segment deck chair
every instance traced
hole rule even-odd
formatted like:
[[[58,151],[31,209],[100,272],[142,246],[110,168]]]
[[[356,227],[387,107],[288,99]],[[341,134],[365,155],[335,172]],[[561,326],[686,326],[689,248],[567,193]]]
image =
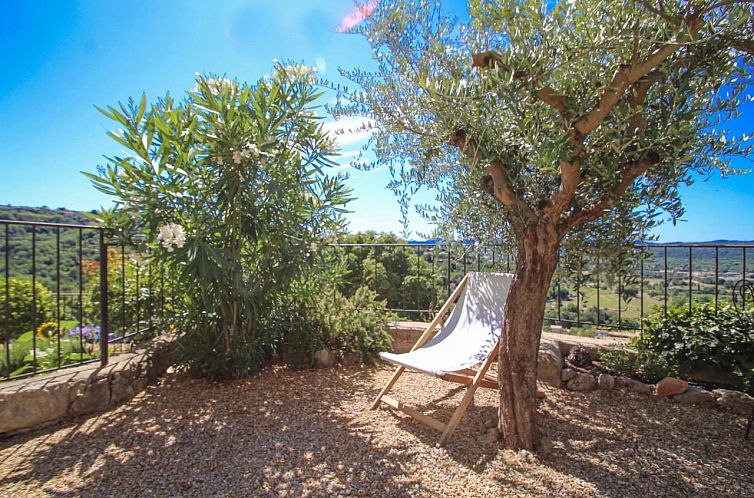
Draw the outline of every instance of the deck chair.
[[[410,352],[402,354],[380,353],[381,359],[399,366],[370,407],[374,410],[382,402],[409,415],[420,422],[443,433],[437,445],[444,446],[463,416],[478,387],[498,388],[497,378],[486,374],[495,358],[503,320],[503,311],[513,277],[512,274],[472,272],[465,276],[413,347]],[[460,404],[447,424],[421,413],[397,400],[387,396],[406,368],[436,376],[445,380],[469,385]],[[444,325],[440,326],[452,306],[452,311]]]

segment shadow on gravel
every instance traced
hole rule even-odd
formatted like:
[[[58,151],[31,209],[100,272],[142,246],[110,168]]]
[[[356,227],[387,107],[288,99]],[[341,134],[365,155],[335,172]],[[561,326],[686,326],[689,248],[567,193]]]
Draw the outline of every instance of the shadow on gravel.
[[[746,496],[754,489],[754,444],[744,441],[738,416],[712,408],[673,404],[662,398],[613,391],[586,394],[572,393],[560,397],[558,404],[546,400],[542,407],[546,412],[542,426],[554,447],[553,452],[541,460],[544,465],[594,485],[601,495],[615,496],[616,489],[623,489],[625,495],[666,496]]]
[[[374,446],[370,427],[359,419],[376,389],[371,379],[376,369],[354,367],[296,372],[274,367],[249,379],[215,383],[178,375],[168,376],[120,408],[98,416],[1,441],[0,454],[5,469],[0,474],[0,493],[12,484],[27,481],[32,489],[54,496],[167,496],[218,496],[301,495],[328,496],[335,494],[374,496],[403,496],[421,492],[420,483],[403,469],[404,448]],[[68,473],[67,488],[46,486],[47,482]]]
[[[273,367],[252,378],[215,383],[180,375],[168,376],[124,405],[100,415],[0,441],[0,496],[336,496],[431,496],[443,493],[442,481],[456,479],[453,490],[463,489],[485,497],[515,494],[546,496],[751,496],[754,489],[754,443],[743,443],[739,417],[713,409],[674,405],[653,397],[597,392],[587,395],[546,388],[547,398],[541,403],[542,425],[554,447],[549,456],[537,458],[500,450],[485,430],[497,412],[497,392],[481,390],[445,449],[435,450],[439,434],[408,417],[389,410],[369,411],[370,403],[391,371],[385,368],[355,367],[300,371]],[[448,420],[464,390],[447,383],[418,377],[396,387],[395,397],[441,420]]]
[[[444,448],[446,454],[456,462],[477,473],[483,472],[498,453],[498,447],[495,434],[488,431],[488,426],[492,427],[492,420],[497,420],[497,407],[490,405],[478,405],[476,403],[469,406],[463,418]],[[466,388],[452,388],[449,395],[428,403],[421,404],[402,397],[401,401],[423,413],[446,423],[450,420]],[[394,419],[397,426],[402,430],[414,436],[424,445],[431,448],[436,446],[442,434],[399,412],[385,409],[380,411]],[[441,404],[444,400],[453,400],[449,403]],[[451,394],[457,394],[457,399],[452,399]],[[447,383],[449,387],[454,384]]]

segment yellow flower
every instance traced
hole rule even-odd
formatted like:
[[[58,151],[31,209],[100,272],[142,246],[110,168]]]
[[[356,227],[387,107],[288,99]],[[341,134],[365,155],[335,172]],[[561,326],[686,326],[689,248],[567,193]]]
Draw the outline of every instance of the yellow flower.
[[[46,340],[51,339],[57,336],[58,330],[57,323],[53,322],[44,322],[37,327],[36,331],[36,335],[41,339]]]

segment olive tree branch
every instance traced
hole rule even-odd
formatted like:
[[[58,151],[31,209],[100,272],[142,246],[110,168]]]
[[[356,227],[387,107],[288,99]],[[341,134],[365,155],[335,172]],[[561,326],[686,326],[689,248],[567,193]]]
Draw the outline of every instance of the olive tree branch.
[[[607,195],[590,206],[583,209],[579,208],[574,209],[567,217],[558,223],[558,230],[561,235],[566,233],[573,228],[587,222],[595,220],[614,207],[616,200],[623,196],[628,188],[636,179],[647,171],[652,166],[659,163],[661,159],[659,155],[653,151],[648,151],[642,159],[627,164],[622,168],[619,181]]]
[[[531,206],[513,190],[503,164],[499,159],[493,159],[484,167],[491,179],[491,183],[487,182],[483,185],[483,189],[490,194],[512,214],[521,216],[530,222],[536,222],[537,216]],[[466,131],[458,129],[451,134],[447,143],[458,148],[468,157],[475,161],[479,160],[480,147],[475,140],[466,138]],[[511,218],[511,222],[514,227],[519,227],[521,223]]]

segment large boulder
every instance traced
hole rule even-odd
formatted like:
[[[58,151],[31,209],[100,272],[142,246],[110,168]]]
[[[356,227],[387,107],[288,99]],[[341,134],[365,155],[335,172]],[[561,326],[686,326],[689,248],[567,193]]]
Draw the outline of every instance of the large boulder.
[[[689,390],[689,385],[686,381],[671,377],[665,377],[656,384],[655,394],[658,396],[669,396],[681,394]]]
[[[597,387],[597,382],[593,375],[579,372],[576,376],[567,383],[567,388],[574,391],[581,392],[589,392],[594,391]]]
[[[541,340],[538,355],[537,377],[539,381],[546,383],[554,387],[561,387],[561,372],[563,368],[563,360],[559,346],[555,341],[547,340]]]
[[[688,390],[684,393],[669,397],[671,401],[685,404],[710,405],[714,405],[716,402],[715,396],[711,392],[696,386],[690,386]]]
[[[718,405],[730,410],[740,415],[749,416],[754,409],[754,397],[751,396],[742,392],[724,389],[716,389],[711,392],[716,398]]]

